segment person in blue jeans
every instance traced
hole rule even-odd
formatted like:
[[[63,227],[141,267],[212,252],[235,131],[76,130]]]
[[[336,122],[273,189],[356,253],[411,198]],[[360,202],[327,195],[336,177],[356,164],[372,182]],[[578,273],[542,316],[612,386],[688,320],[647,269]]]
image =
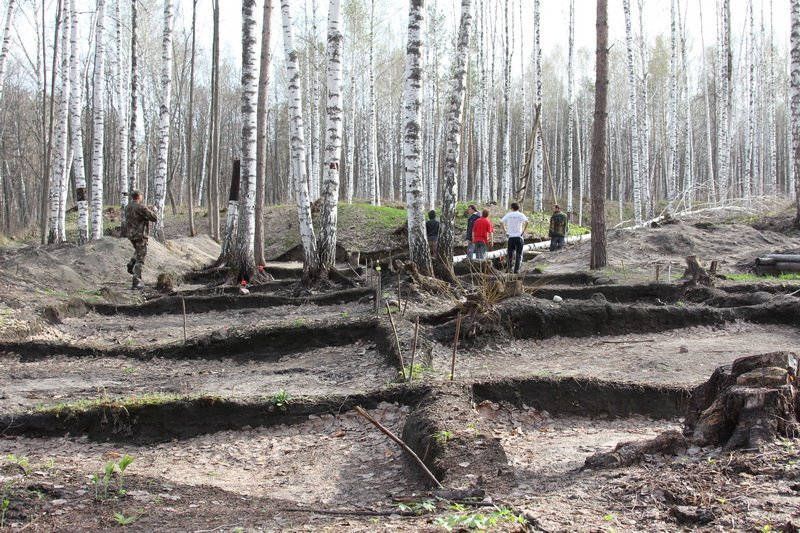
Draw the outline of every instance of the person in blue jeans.
[[[508,237],[507,260],[507,272],[512,272],[512,263],[514,264],[513,271],[515,274],[519,272],[522,255],[524,239],[524,233],[529,222],[528,218],[521,212],[518,203],[511,203],[511,210],[500,220],[505,229]]]
[[[465,213],[468,218],[467,221],[467,227],[465,237],[467,248],[466,255],[469,260],[474,259],[475,253],[475,244],[473,241],[473,228],[475,221],[479,219],[480,215],[475,205],[471,203],[467,208]]]

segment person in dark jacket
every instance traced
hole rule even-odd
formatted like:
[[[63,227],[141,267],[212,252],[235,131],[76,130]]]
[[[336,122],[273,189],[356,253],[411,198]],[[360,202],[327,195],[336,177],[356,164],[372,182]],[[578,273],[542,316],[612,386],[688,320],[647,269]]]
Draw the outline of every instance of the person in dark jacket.
[[[550,243],[550,250],[551,252],[563,249],[565,244],[565,238],[568,233],[568,219],[566,214],[561,211],[560,206],[557,204],[553,206],[553,214],[550,219],[549,229]]]
[[[142,280],[142,271],[147,251],[149,232],[149,223],[157,221],[157,215],[152,209],[142,204],[143,197],[141,191],[135,190],[131,192],[129,204],[125,207],[126,234],[134,248],[134,254],[127,266],[128,273],[132,274],[132,290],[140,290],[144,288],[144,284]]]
[[[430,250],[431,257],[436,259],[438,252],[438,237],[440,224],[438,220],[436,220],[436,211],[431,209],[428,213],[428,219],[425,224],[427,238]]]
[[[475,221],[479,219],[480,215],[475,205],[471,203],[467,208],[465,214],[467,217],[467,227],[465,237],[467,245],[467,250],[466,254],[468,259],[473,260],[475,253],[475,245],[473,241],[473,229]]]

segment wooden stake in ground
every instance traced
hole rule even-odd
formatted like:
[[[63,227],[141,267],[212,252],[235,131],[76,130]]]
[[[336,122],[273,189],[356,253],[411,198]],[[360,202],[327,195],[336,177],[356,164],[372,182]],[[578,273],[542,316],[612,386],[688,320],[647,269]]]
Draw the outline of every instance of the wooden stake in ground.
[[[400,344],[396,329],[388,302],[385,302],[387,312],[394,335],[395,342],[399,360],[400,361],[401,369],[402,376],[404,381],[406,380],[405,367]]]
[[[455,335],[453,346],[453,351],[452,355],[451,366],[450,381],[454,381],[454,371],[456,356],[460,334],[460,329],[462,317],[460,310],[457,316]]]
[[[181,301],[182,305],[183,321],[183,328],[184,344],[188,343],[187,342],[187,326],[186,311],[185,300],[182,296]]]
[[[409,375],[408,380],[409,382],[413,380],[413,376],[415,356],[417,344],[419,327],[419,317],[417,316],[415,324],[415,329],[413,341],[412,346],[412,354],[411,358]]]
[[[388,429],[386,428],[359,406],[355,406],[354,410],[366,419],[401,447],[420,467],[424,472],[434,483],[439,488],[444,488],[442,485],[415,452],[398,437]]]

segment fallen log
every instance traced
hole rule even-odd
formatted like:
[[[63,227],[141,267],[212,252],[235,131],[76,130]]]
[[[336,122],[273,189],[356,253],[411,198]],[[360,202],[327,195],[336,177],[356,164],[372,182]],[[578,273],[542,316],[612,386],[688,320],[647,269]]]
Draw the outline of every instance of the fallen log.
[[[773,259],[777,261],[796,262],[800,262],[800,254],[768,254],[762,257],[766,258]]]
[[[786,272],[800,272],[800,262],[791,262],[779,261],[775,263],[774,268],[779,271]]]

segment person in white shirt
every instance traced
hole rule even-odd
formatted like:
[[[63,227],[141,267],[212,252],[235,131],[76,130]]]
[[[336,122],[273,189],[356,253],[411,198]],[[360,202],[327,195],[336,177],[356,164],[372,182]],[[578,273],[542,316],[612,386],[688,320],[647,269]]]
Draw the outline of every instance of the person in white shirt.
[[[511,203],[511,210],[501,220],[507,234],[508,239],[507,260],[507,272],[512,272],[512,260],[514,264],[513,273],[519,273],[524,240],[524,233],[529,222],[528,218],[520,211],[518,203]]]

